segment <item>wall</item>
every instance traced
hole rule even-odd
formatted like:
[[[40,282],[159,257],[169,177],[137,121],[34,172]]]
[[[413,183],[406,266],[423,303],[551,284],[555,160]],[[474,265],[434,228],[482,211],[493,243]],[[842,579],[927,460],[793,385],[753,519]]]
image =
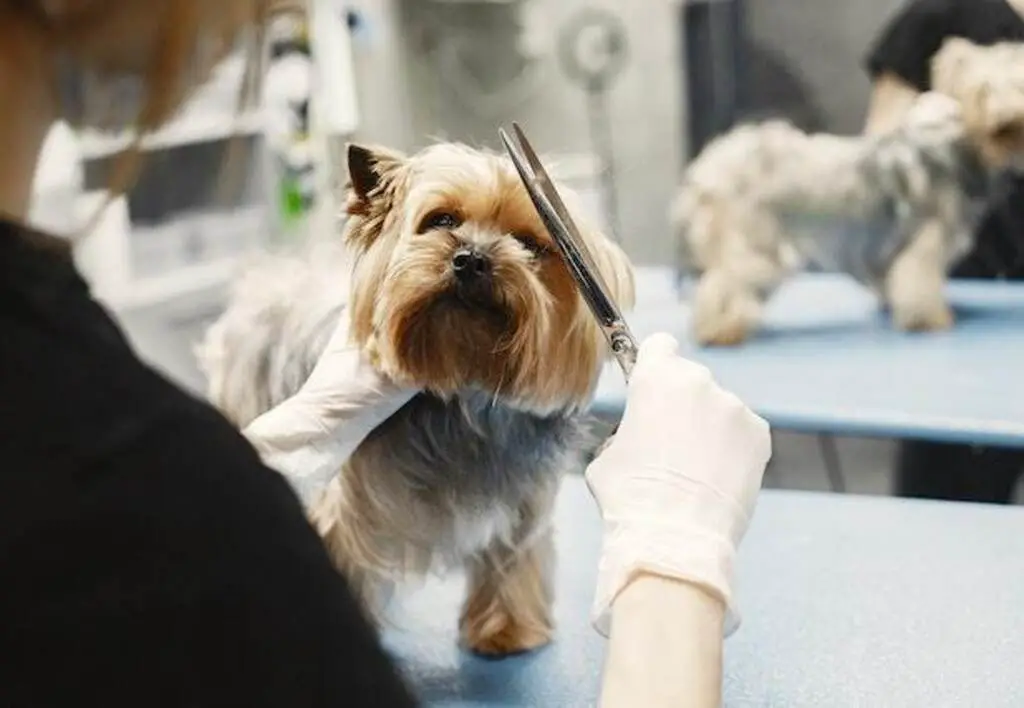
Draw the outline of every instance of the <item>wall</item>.
[[[782,61],[797,80],[808,89],[811,99],[823,118],[823,128],[843,133],[860,131],[863,123],[869,92],[869,80],[863,68],[864,58],[874,38],[891,15],[903,4],[903,0],[747,0],[747,30],[754,43]]]
[[[495,85],[515,75],[517,67],[509,29],[516,16],[496,3],[472,3],[453,10],[451,4],[429,0],[356,0],[354,4],[370,21],[373,41],[355,46],[361,117],[361,137],[410,150],[433,138],[453,138],[496,147],[496,126],[514,119],[522,122],[542,150],[561,152],[589,150],[584,93],[569,81],[550,52],[543,60],[544,74],[536,90],[520,101],[477,111],[442,79],[436,53],[440,38],[473,37],[464,47],[475,82],[482,86]],[[677,0],[531,0],[540,6],[547,26],[553,34],[578,9],[592,4],[616,11],[628,28],[631,61],[609,97],[617,171],[621,240],[637,263],[656,263],[670,260],[666,207],[682,164],[685,118],[681,95],[683,81]],[[904,0],[746,0],[748,33],[756,48],[748,69],[754,105],[747,106],[749,114],[784,113],[811,129],[851,132],[861,129],[870,85],[862,67],[864,55],[876,33]]]
[[[357,38],[355,67],[360,88],[361,137],[411,150],[432,138],[453,138],[498,148],[496,126],[514,120],[521,121],[540,150],[554,152],[590,151],[585,93],[565,77],[553,52],[555,36],[543,37],[547,50],[540,64],[544,69],[535,89],[516,101],[480,109],[443,80],[438,57],[439,37],[461,42],[469,73],[484,91],[516,75],[519,68],[509,29],[516,15],[498,5],[480,3],[455,9],[431,0],[362,0],[355,4],[369,19],[372,41],[363,46]],[[635,260],[642,263],[666,262],[671,252],[667,229],[666,207],[681,166],[683,121],[680,93],[681,75],[675,2],[660,0],[601,0],[536,0],[542,13],[541,27],[555,33],[576,10],[591,4],[615,11],[628,27],[630,60],[609,96],[618,185],[617,198],[621,225],[620,240]]]

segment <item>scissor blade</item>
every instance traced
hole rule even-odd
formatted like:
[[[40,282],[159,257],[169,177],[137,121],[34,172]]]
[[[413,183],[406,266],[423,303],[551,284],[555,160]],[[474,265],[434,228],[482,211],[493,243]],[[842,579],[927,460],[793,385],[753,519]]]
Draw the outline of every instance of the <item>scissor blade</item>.
[[[557,191],[518,125],[513,124],[520,142],[517,146],[503,128],[499,130],[499,135],[541,219],[549,231],[574,279],[581,295],[599,324],[627,380],[630,376],[637,354],[636,341],[601,276],[564,205],[558,195]],[[529,153],[525,159],[520,152],[519,146]]]
[[[565,228],[562,233],[570,238],[584,259],[588,268],[592,271],[601,284],[607,289],[595,261],[570,214],[537,154],[532,147],[518,123],[513,122],[512,127],[517,139],[518,144],[530,167],[533,174],[533,180],[536,186],[550,203]]]
[[[623,317],[616,303],[609,297],[608,290],[596,268],[590,265],[577,246],[578,241],[571,237],[562,218],[539,187],[535,178],[519,151],[504,130],[500,130],[499,134],[522,181],[539,215],[555,241],[578,286],[582,296],[599,322],[604,326],[623,321]]]

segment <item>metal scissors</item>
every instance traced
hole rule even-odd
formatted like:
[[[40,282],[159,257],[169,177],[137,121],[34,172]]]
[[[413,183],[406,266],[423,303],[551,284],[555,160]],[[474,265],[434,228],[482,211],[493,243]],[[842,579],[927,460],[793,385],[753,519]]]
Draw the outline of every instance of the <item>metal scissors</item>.
[[[619,365],[628,381],[637,357],[637,342],[613,298],[575,224],[572,220],[554,185],[522,130],[517,123],[512,123],[512,130],[515,135],[515,143],[504,129],[498,129],[501,139],[537,211],[556,244],[578,286],[580,292],[598,323]]]

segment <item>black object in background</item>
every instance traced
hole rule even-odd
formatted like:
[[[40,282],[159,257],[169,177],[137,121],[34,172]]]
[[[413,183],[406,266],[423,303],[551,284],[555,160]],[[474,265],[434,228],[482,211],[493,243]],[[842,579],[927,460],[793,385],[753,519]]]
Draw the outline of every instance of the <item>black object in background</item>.
[[[742,69],[745,65],[743,48],[744,0],[685,0],[680,6],[679,20],[683,37],[684,92],[688,122],[688,133],[686,142],[687,160],[697,155],[710,139],[731,127],[740,116]]]

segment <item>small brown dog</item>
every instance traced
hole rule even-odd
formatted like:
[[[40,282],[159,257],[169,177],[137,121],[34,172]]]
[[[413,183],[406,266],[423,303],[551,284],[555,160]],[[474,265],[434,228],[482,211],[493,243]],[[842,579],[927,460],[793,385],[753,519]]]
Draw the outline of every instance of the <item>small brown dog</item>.
[[[409,157],[387,150],[350,146],[348,153],[350,178],[344,239],[355,255],[347,303],[339,287],[324,287],[344,274],[344,258],[272,259],[241,280],[230,307],[208,335],[203,357],[214,402],[240,426],[294,393],[313,367],[344,306],[350,308],[351,335],[382,373],[424,390],[364,441],[310,513],[333,558],[374,615],[380,616],[382,591],[405,576],[462,566],[468,570],[468,593],[460,622],[465,645],[482,654],[499,655],[537,648],[551,639],[552,507],[562,473],[580,466],[588,443],[583,416],[607,356],[607,345],[509,161],[505,157],[445,142]],[[633,305],[633,275],[628,259],[614,243],[589,226],[567,192],[569,206],[615,298],[624,308]]]

